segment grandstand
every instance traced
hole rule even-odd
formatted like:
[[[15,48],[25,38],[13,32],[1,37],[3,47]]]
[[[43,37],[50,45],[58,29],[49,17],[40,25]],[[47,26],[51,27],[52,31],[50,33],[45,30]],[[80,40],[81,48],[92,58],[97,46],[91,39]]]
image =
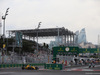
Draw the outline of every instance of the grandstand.
[[[7,31],[9,34],[9,38],[6,38],[6,47],[7,47],[6,49],[8,53],[5,55],[4,56],[4,63],[23,63],[23,58],[25,58],[26,62],[29,63],[44,63],[45,61],[45,64],[48,60],[47,55],[48,55],[48,51],[49,49],[40,45],[41,44],[38,44],[39,48],[38,51],[39,49],[39,54],[36,54],[35,51],[36,50],[38,49],[36,48],[37,42],[35,40],[36,36],[37,38],[37,34],[38,32],[38,37],[50,37],[48,38],[58,36],[58,28],[48,28],[46,29],[37,29],[21,30],[11,30]],[[69,45],[71,42],[72,44],[72,40],[74,45],[74,35],[75,35],[72,31],[68,31],[70,30],[64,28],[64,27],[61,28],[59,28],[59,36],[62,36],[66,39],[62,40],[64,41],[68,40],[67,41],[70,39]],[[14,44],[15,40],[15,36],[16,38],[15,33],[17,32],[21,32],[23,34],[22,37],[23,41],[22,39],[22,47],[18,47]],[[31,37],[32,38],[34,39],[32,40],[30,40]],[[2,58],[3,57],[0,57],[0,61]],[[49,57],[52,58],[52,55]],[[26,38],[30,38],[29,39],[26,39]],[[65,43],[66,46],[66,41]],[[72,39],[73,37],[73,41]],[[1,39],[2,41],[2,38]]]

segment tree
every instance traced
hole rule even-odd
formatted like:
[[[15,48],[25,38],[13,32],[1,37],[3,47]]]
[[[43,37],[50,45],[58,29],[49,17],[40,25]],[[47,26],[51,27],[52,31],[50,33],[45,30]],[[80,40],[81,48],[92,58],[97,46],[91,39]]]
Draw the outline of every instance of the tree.
[[[46,47],[47,48],[50,46],[47,44]]]
[[[47,46],[45,45],[47,44],[43,43],[43,47]]]

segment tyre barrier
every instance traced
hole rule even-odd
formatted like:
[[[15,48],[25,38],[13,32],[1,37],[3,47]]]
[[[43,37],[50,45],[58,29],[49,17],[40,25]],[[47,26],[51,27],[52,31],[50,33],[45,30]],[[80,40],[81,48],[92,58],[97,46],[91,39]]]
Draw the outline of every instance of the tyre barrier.
[[[26,65],[28,64],[0,64],[0,68],[4,68],[17,67],[23,67],[21,66]],[[38,63],[40,64],[35,63],[34,64],[30,64],[28,65],[34,66],[44,66],[45,63]]]

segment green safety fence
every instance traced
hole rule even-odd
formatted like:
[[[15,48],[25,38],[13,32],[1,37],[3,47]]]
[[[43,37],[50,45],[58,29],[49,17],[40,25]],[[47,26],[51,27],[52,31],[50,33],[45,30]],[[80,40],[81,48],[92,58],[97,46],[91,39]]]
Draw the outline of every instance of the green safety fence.
[[[46,69],[59,70],[60,70],[64,69],[64,65],[62,64],[45,64],[44,67]]]
[[[23,67],[21,66],[26,65],[28,64],[0,64],[0,68],[4,68],[17,67]],[[34,66],[44,66],[46,64],[44,63],[38,63],[40,64],[36,63],[32,63],[34,64],[30,64],[28,65]]]

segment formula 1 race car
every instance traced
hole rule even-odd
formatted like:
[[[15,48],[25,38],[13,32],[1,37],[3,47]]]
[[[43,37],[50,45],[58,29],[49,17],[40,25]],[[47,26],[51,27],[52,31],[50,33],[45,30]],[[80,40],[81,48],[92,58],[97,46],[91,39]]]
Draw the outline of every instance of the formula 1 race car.
[[[24,69],[31,70],[38,70],[39,68],[34,66],[26,65],[27,66],[23,65],[22,68],[23,71]]]

